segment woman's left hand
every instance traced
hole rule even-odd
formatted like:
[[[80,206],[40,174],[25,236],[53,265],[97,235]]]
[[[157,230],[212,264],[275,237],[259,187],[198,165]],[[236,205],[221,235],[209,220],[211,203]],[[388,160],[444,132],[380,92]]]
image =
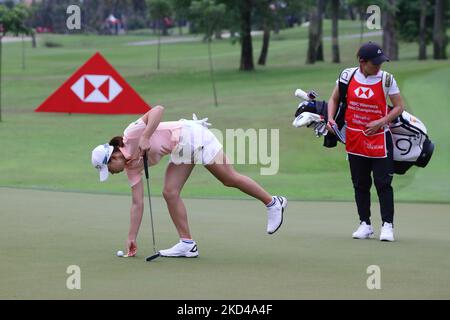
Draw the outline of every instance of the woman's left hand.
[[[364,132],[368,135],[372,135],[376,133],[386,124],[384,119],[383,118],[381,119],[375,120],[367,124],[366,127],[367,128]]]

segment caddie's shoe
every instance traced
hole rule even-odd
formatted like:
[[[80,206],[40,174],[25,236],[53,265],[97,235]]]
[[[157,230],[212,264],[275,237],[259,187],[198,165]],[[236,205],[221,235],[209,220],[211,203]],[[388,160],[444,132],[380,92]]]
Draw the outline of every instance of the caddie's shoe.
[[[352,235],[353,238],[356,239],[367,239],[373,236],[374,233],[371,225],[367,225],[365,221],[361,222],[358,228]]]
[[[381,230],[380,236],[380,240],[383,241],[393,242],[394,240],[394,235],[393,224],[391,223],[384,222],[382,227]]]
[[[192,243],[187,243],[180,240],[180,242],[168,249],[159,251],[160,255],[166,257],[184,257],[191,258],[198,257],[199,253],[195,241],[192,241]]]
[[[273,200],[271,204],[267,205],[268,215],[267,232],[268,234],[272,234],[274,233],[279,229],[282,224],[283,220],[283,213],[287,206],[287,199],[284,197],[279,196],[275,196],[274,195]]]

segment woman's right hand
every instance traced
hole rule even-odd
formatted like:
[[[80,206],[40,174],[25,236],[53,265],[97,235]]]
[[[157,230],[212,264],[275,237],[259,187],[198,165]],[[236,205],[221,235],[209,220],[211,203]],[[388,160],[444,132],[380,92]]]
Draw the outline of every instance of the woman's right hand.
[[[134,257],[136,255],[137,251],[137,245],[136,240],[132,239],[128,239],[127,242],[127,253],[128,257]]]
[[[151,146],[150,147],[150,142],[148,138],[142,137],[141,136],[139,143],[139,151],[140,155],[142,155],[149,150]]]
[[[327,124],[327,128],[328,132],[330,132],[335,135],[335,130],[334,132],[333,126],[337,126],[337,125],[334,119],[329,119]]]

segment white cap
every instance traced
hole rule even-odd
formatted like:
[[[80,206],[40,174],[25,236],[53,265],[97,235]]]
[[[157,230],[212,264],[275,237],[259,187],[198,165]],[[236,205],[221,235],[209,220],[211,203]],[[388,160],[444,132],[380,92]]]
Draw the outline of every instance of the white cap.
[[[103,182],[107,180],[109,175],[108,167],[107,165],[112,154],[114,149],[114,147],[109,145],[110,144],[104,144],[96,147],[92,152],[92,164],[99,172],[100,177],[100,181]]]

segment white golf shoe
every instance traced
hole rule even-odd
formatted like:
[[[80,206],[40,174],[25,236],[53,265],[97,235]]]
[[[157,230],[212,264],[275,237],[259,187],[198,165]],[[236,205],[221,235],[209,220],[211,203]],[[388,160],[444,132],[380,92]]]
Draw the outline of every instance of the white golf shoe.
[[[159,251],[160,255],[166,257],[184,257],[191,258],[198,257],[199,253],[195,241],[191,243],[187,243],[180,240],[180,242],[168,249]]]
[[[353,238],[356,239],[367,239],[373,236],[374,233],[371,225],[367,225],[365,221],[361,222],[358,228],[352,235]]]
[[[287,199],[284,197],[277,196],[273,197],[274,202],[268,208],[267,206],[268,213],[267,232],[268,234],[272,234],[276,232],[280,227],[282,225],[283,219],[283,215],[284,211],[287,206]]]
[[[393,224],[391,223],[384,222],[382,227],[381,230],[380,236],[380,240],[383,241],[393,242],[394,240],[394,235]]]

